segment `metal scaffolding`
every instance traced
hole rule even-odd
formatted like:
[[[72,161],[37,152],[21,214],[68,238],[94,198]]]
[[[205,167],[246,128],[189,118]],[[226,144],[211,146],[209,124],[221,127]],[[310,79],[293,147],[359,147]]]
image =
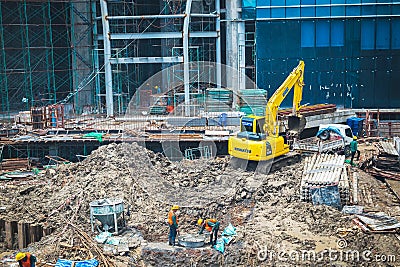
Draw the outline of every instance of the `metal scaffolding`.
[[[189,0],[185,1],[177,0],[161,1],[157,4],[151,4],[143,0],[134,2],[130,1],[123,1],[113,2],[100,0],[101,13],[97,18],[102,23],[102,33],[97,39],[97,46],[104,49],[103,55],[99,55],[99,62],[104,62],[105,78],[105,97],[108,116],[115,116],[114,105],[119,97],[123,95],[132,96],[136,89],[134,81],[130,83],[131,89],[126,85],[120,83],[117,81],[129,81],[129,78],[121,78],[121,76],[134,74],[141,77],[135,81],[143,81],[155,73],[169,66],[180,63],[184,63],[183,76],[185,115],[189,115],[189,109],[191,96],[189,62],[201,60],[221,63],[220,40],[219,27],[220,29],[219,1],[195,1]],[[167,76],[158,87],[169,88],[169,81]],[[221,80],[220,64],[217,64],[216,76]],[[133,70],[129,71],[129,65],[134,65]],[[170,77],[178,77],[176,73]],[[122,68],[128,71],[121,72]]]
[[[7,114],[21,110],[28,110],[33,106],[40,106],[54,104],[68,96],[69,93],[74,92],[83,79],[93,71],[92,54],[92,30],[90,1],[65,1],[61,0],[53,1],[47,0],[23,1],[0,1],[0,72],[1,114]],[[75,94],[74,103],[78,111],[85,105],[93,105],[92,88],[81,88],[80,92]]]
[[[43,106],[61,103],[72,105],[67,110],[80,114],[85,111],[102,113],[106,111],[109,116],[124,114],[126,107],[140,85],[154,74],[172,65],[197,61],[207,61],[219,63],[215,71],[218,87],[221,83],[221,75],[220,12],[219,1],[182,0],[138,1],[70,0],[10,0],[0,2],[0,114],[9,116],[16,111],[28,110],[32,107]],[[182,76],[185,99],[184,105],[188,106],[192,93],[197,93],[199,87],[192,81],[203,74],[198,71],[185,71]],[[162,86],[162,92],[171,89],[168,84],[182,74],[176,73],[172,75],[166,75],[160,85],[149,89],[153,95]]]

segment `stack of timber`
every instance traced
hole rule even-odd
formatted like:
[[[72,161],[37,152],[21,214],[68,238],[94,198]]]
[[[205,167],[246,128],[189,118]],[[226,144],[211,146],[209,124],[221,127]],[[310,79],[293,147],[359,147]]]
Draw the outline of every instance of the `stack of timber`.
[[[3,161],[1,163],[1,170],[5,171],[18,170],[29,170],[31,166],[30,165],[30,160],[27,158],[14,158],[10,159],[3,159]]]
[[[312,198],[311,197],[310,189],[316,187],[333,186],[338,185],[341,201],[344,205],[348,204],[350,195],[350,187],[348,174],[344,164],[345,156],[341,155],[316,154],[311,157],[306,158],[302,176],[300,197],[302,201],[311,202]]]

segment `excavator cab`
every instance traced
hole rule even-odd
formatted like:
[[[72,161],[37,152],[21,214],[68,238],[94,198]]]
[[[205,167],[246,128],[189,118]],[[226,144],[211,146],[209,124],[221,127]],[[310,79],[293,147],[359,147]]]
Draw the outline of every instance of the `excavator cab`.
[[[265,117],[250,115],[251,116],[242,117],[241,120],[241,130],[238,134],[238,138],[244,138],[250,140],[264,140],[266,136],[264,129],[265,119]]]

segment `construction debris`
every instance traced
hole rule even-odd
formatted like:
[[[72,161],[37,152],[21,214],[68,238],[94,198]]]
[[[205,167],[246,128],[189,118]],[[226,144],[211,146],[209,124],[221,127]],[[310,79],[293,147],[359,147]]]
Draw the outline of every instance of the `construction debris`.
[[[374,214],[362,214],[355,216],[358,218],[353,219],[353,222],[360,226],[363,231],[375,233],[385,233],[389,232],[394,233],[397,231],[395,230],[400,228],[400,223],[397,219],[393,218],[382,212]]]
[[[336,249],[337,229],[351,229],[351,215],[342,213],[336,209],[323,205],[314,206],[309,203],[300,202],[298,192],[304,171],[310,171],[310,175],[331,173],[332,178],[326,177],[322,184],[317,178],[314,184],[326,185],[329,179],[337,182],[337,168],[344,172],[347,168],[339,168],[331,162],[335,157],[316,163],[316,157],[313,168],[306,168],[304,160],[290,168],[285,168],[268,175],[234,170],[230,167],[226,158],[173,162],[159,154],[148,151],[139,145],[122,143],[103,146],[79,163],[61,164],[55,169],[49,169],[29,181],[23,180],[3,181],[0,187],[1,218],[12,227],[16,223],[16,230],[7,236],[8,244],[0,242],[2,251],[17,248],[20,233],[18,229],[19,223],[48,229],[40,241],[30,242],[30,238],[24,239],[29,250],[37,256],[40,264],[53,264],[60,259],[78,261],[96,258],[102,266],[138,266],[161,265],[166,266],[198,264],[203,265],[221,264],[241,266],[262,265],[264,260],[257,255],[262,249],[309,250],[318,251],[322,248]],[[171,204],[181,204],[179,217],[182,236],[187,235],[195,236],[197,231],[195,224],[198,217],[217,217],[223,227],[231,223],[237,227],[237,236],[225,248],[224,254],[208,247],[202,248],[171,247],[167,245],[168,228],[164,221]],[[92,233],[90,221],[90,202],[102,198],[121,198],[130,210],[130,215],[127,219],[127,231],[118,236],[112,236],[104,244],[94,241],[99,232]],[[376,238],[353,231],[346,235],[350,249],[362,251],[367,246],[382,254],[400,250],[400,245],[390,241],[389,237]],[[291,260],[274,259],[273,262],[294,265],[309,264],[313,261],[302,262]],[[364,184],[366,177],[362,174],[359,190],[365,190]],[[360,197],[358,202],[364,206],[364,198]],[[378,203],[374,193],[374,204]],[[321,264],[330,262],[326,258]],[[307,164],[313,161],[309,158]]]

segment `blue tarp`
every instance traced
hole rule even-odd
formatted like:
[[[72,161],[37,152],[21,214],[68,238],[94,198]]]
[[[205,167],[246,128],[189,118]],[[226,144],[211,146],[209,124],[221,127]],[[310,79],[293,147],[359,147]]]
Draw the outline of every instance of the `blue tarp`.
[[[331,131],[336,133],[342,137],[343,139],[343,136],[338,128],[333,126],[329,126],[329,127],[321,129],[320,129],[316,135],[318,137],[322,132],[327,131]]]
[[[222,237],[218,239],[217,240],[216,245],[213,246],[213,248],[222,253],[224,253],[225,249],[225,245],[230,243],[234,236],[236,236],[236,229],[231,223],[223,230],[222,235]]]
[[[222,235],[225,236],[232,236],[236,235],[236,229],[231,223],[223,230]]]
[[[310,188],[310,192],[312,197],[312,203],[315,205],[320,205],[322,204],[338,208],[339,210],[341,207],[341,203],[339,190],[338,185],[331,185],[333,186],[320,187]]]
[[[55,265],[55,267],[71,267],[73,263],[75,263],[74,267],[97,267],[99,264],[97,260],[96,259],[92,259],[83,261],[74,261],[62,259],[58,259]]]
[[[363,118],[351,117],[346,120],[347,125],[352,129],[353,135],[358,136],[362,135],[361,134],[361,131],[363,127]]]

